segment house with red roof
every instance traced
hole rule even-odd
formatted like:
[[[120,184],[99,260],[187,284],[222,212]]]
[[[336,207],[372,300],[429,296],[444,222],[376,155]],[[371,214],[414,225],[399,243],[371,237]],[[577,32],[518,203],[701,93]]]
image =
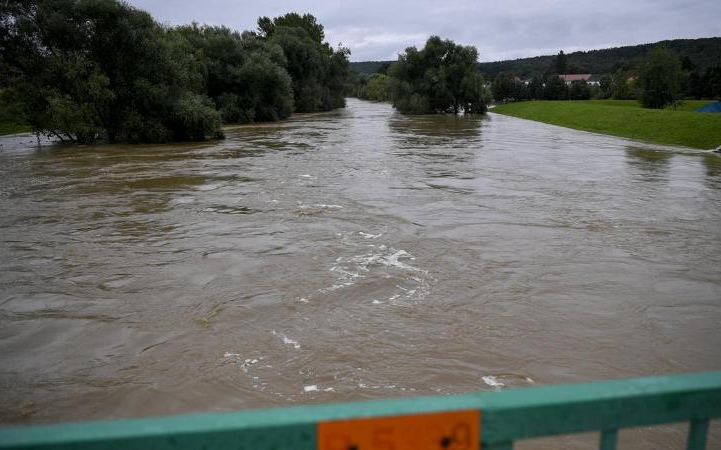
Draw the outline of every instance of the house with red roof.
[[[598,80],[596,80],[592,74],[560,74],[559,77],[565,81],[566,85],[569,85],[575,81],[584,81],[590,84],[599,84]]]

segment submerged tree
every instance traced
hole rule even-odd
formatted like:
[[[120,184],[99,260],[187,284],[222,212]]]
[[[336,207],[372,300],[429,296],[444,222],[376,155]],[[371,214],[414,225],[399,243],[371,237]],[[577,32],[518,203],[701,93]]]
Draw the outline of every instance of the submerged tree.
[[[477,50],[471,46],[460,46],[449,40],[443,40],[439,37],[433,36],[428,39],[424,48],[420,50],[410,46],[389,69],[390,80],[389,89],[393,106],[403,113],[422,114],[452,111],[457,113],[462,110],[468,113],[483,113],[486,109],[486,97],[483,79],[476,67],[478,56]]]
[[[219,135],[220,117],[207,97],[203,95],[202,70],[192,53],[187,53],[181,42],[171,38],[147,13],[113,0],[7,0],[0,7],[0,45],[3,55],[3,68],[10,97],[21,110],[27,123],[37,131],[55,136],[61,140],[86,143],[102,139],[153,142],[202,138]]]
[[[258,19],[258,36],[269,44],[281,48],[287,61],[286,68],[292,79],[295,111],[304,112],[325,111],[345,106],[345,89],[349,71],[348,64],[349,50],[341,46],[335,50],[326,42],[322,24],[318,24],[314,16],[307,14],[301,16],[295,13],[290,13],[273,19],[262,17]]]
[[[381,73],[377,73],[370,76],[360,92],[360,98],[373,101],[387,101],[389,98],[389,83],[390,77]]]
[[[293,110],[293,100],[292,81],[285,68],[286,60],[281,48],[267,43],[251,33],[240,34],[225,27],[204,26],[192,25],[177,27],[174,31],[189,43],[204,65],[206,73],[206,93],[215,103],[225,122],[242,123],[265,121],[275,121],[289,117]]]
[[[230,122],[274,121],[288,117],[294,111],[318,111],[344,106],[349,50],[342,48],[334,50],[324,41],[323,27],[310,15],[289,14],[272,20],[265,18],[259,20],[260,31],[240,33],[224,27],[190,25],[171,28],[158,25],[149,14],[118,0],[5,0],[0,3],[0,85],[3,103],[8,103],[33,129],[66,141],[86,143],[98,141],[162,142],[173,140],[198,140],[220,135],[221,119]]]
[[[662,47],[658,47],[651,50],[646,59],[641,65],[639,69],[638,81],[640,90],[639,101],[644,108],[651,108],[660,109],[670,104],[675,106],[678,100],[680,91],[681,71],[681,65],[678,58],[674,53],[667,49]]]

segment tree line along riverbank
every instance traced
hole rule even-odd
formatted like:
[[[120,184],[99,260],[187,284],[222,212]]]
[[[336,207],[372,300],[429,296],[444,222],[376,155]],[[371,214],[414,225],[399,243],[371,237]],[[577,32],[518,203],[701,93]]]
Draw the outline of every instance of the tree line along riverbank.
[[[292,113],[325,111],[344,106],[349,50],[340,46],[334,49],[325,41],[324,28],[313,15],[290,13],[276,18],[260,17],[255,30],[239,32],[226,27],[195,24],[170,26],[160,24],[148,13],[116,0],[11,0],[0,4],[0,115],[3,120],[3,131],[12,132],[30,129],[65,142],[90,143],[99,141],[154,142],[197,140],[219,137],[221,123],[241,123],[275,121],[289,117]]]

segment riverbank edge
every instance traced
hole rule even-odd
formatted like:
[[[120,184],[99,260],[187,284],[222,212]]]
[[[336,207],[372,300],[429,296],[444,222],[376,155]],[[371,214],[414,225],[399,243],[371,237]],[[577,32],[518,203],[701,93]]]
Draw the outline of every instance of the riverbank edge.
[[[304,112],[294,113],[287,118],[275,121],[267,121],[243,123],[239,123],[225,122],[221,124],[221,131],[231,130],[243,128],[272,127],[276,127],[291,122],[296,119],[302,119],[310,117],[327,115],[344,110],[345,106],[326,111]],[[5,137],[17,135],[31,134],[35,133],[32,128],[26,125],[18,123],[4,123],[0,122],[0,137]],[[207,139],[204,141],[194,141],[197,142],[206,142],[219,140],[223,139]],[[169,143],[194,142],[192,141],[169,141]],[[146,143],[133,144],[136,145],[154,145],[155,143],[150,144]],[[117,142],[117,144],[128,144],[128,142]],[[103,141],[103,145],[113,145]],[[41,136],[46,133],[40,132]]]
[[[710,113],[699,113],[686,111],[656,110],[637,108],[626,108],[580,101],[530,101],[498,105],[488,111],[494,113],[585,131],[631,139],[656,144],[680,146],[711,151],[721,145],[721,115],[715,116]]]

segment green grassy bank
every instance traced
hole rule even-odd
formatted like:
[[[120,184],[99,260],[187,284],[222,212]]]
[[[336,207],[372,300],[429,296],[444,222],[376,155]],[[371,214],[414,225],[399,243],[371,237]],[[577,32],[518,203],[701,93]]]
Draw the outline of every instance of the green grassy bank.
[[[703,149],[711,149],[721,145],[721,114],[691,112],[706,103],[702,101],[688,101],[676,109],[655,110],[640,108],[635,101],[593,100],[591,101],[531,101],[505,104],[495,107],[491,112],[577,129],[662,144],[677,145]]]
[[[25,125],[17,123],[11,120],[6,121],[0,120],[0,136],[26,132],[30,131],[29,127]]]

